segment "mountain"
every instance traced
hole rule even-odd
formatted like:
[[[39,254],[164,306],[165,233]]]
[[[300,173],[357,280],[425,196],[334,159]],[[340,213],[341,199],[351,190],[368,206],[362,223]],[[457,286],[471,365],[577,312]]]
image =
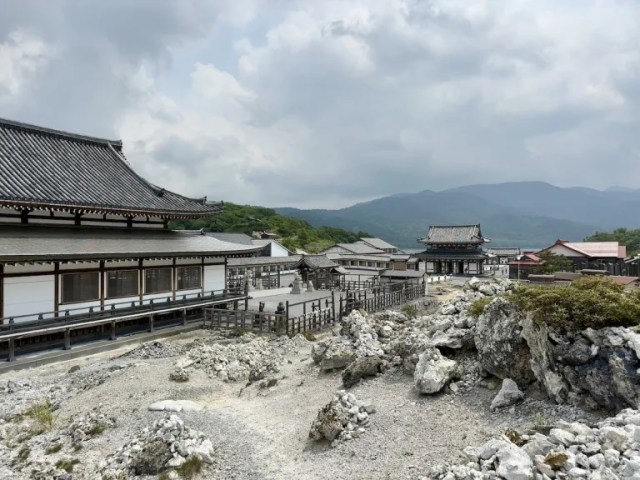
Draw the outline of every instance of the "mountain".
[[[350,230],[363,230],[404,248],[418,248],[417,239],[425,235],[429,224],[458,224],[481,223],[484,236],[491,239],[494,246],[542,247],[560,238],[580,240],[600,229],[608,228],[606,209],[621,204],[640,202],[640,194],[627,192],[620,198],[621,192],[603,192],[587,189],[564,189],[540,182],[525,182],[494,185],[474,185],[438,192],[428,190],[416,193],[389,196],[337,210],[303,210],[291,208],[277,208],[278,213],[303,219],[314,226],[329,225]],[[615,226],[623,226],[634,223],[628,217],[626,221]],[[597,214],[597,221],[590,217],[594,210]],[[583,205],[592,211],[583,212]]]
[[[561,188],[542,182],[515,182],[513,183],[471,185],[448,190],[441,193],[447,193],[472,195],[486,201],[500,205],[507,205],[523,214],[542,216],[562,220],[569,220],[579,223],[594,225],[599,228],[610,229],[623,226],[636,226],[640,221],[640,190],[622,190],[618,189],[603,191],[581,187]]]

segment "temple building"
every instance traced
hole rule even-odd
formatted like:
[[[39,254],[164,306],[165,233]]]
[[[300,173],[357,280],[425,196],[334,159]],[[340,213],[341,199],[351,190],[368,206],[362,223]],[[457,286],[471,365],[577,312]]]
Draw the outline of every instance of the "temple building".
[[[254,256],[263,246],[243,245],[219,240],[199,232],[182,232],[169,230],[169,220],[212,216],[219,212],[221,204],[185,197],[149,183],[134,172],[124,156],[122,142],[79,135],[0,119],[0,323],[16,325],[38,319],[53,322],[88,315],[93,319],[107,311],[113,319],[120,311],[134,313],[159,303],[163,306],[162,315],[178,312],[185,316],[188,309],[246,298],[241,291],[233,292],[226,287],[228,258]]]
[[[430,274],[478,275],[484,273],[484,267],[488,257],[482,250],[482,246],[489,241],[482,236],[480,224],[474,225],[440,226],[430,226],[426,236],[418,241],[425,244],[428,249],[417,256],[425,261],[425,273]]]

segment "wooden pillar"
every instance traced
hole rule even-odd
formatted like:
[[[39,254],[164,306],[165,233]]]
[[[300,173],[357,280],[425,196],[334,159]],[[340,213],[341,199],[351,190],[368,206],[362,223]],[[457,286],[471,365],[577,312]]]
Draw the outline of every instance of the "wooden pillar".
[[[139,280],[138,278],[139,284],[139,300],[141,306],[143,304],[144,290],[144,278],[143,259],[139,259],[138,264]]]
[[[175,302],[176,297],[177,283],[177,273],[176,262],[176,258],[173,258],[172,263],[172,298]]]
[[[4,323],[3,322],[4,312],[4,264],[0,264],[0,324]]]
[[[203,297],[205,292],[204,289],[204,283],[205,263],[205,258],[203,255],[201,263],[201,274],[200,278],[201,282],[201,291],[203,295]]]
[[[60,288],[60,262],[54,262],[54,315],[57,317],[59,314]],[[0,312],[0,318],[2,315]]]
[[[105,300],[105,285],[106,281],[105,274],[105,261],[101,260],[99,263],[99,278],[100,276],[99,285],[99,292],[100,306],[100,310],[104,310]]]
[[[14,338],[10,338],[8,342],[8,361],[11,362],[15,361],[15,340]]]

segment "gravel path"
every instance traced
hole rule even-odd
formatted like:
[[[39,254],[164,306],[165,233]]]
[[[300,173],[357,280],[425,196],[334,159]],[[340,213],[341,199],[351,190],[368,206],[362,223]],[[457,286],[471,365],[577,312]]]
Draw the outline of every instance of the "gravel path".
[[[329,402],[341,385],[341,372],[320,373],[311,359],[309,348],[289,355],[280,372],[269,377],[279,380],[275,386],[262,389],[259,382],[246,386],[243,382],[229,383],[207,376],[204,371],[194,370],[188,383],[174,383],[167,379],[177,358],[143,358],[121,355],[133,347],[92,357],[10,374],[0,377],[0,386],[10,379],[28,378],[32,385],[45,391],[52,386],[59,385],[63,399],[56,413],[56,428],[62,428],[74,418],[97,407],[103,414],[117,418],[117,426],[86,442],[73,473],[73,480],[99,478],[92,467],[160,417],[162,413],[147,411],[151,403],[166,399],[195,401],[205,407],[203,411],[179,413],[185,424],[203,432],[212,440],[217,450],[220,468],[208,470],[201,478],[234,479],[292,479],[309,480],[332,479],[416,479],[424,475],[430,465],[458,460],[465,446],[479,444],[510,426],[520,428],[532,426],[535,417],[543,414],[550,421],[560,417],[571,420],[585,415],[572,407],[555,407],[531,391],[525,402],[506,412],[490,413],[489,406],[496,391],[477,385],[467,392],[457,394],[445,393],[433,396],[420,396],[414,391],[412,377],[393,370],[350,389],[358,398],[372,403],[377,411],[370,417],[371,423],[363,437],[333,447],[308,440],[309,429],[320,408]],[[196,338],[207,339],[208,333],[192,332],[166,342],[183,349]],[[4,394],[2,406],[5,416],[8,408],[29,401],[15,394]],[[70,396],[63,395],[67,385],[80,388]],[[66,373],[72,365],[81,365],[75,373]],[[16,479],[30,477],[17,475]]]

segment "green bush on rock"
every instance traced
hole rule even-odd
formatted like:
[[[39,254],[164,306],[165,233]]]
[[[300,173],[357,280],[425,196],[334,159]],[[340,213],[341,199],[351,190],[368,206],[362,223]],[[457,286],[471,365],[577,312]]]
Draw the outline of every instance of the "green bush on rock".
[[[579,279],[567,285],[539,286],[521,285],[506,298],[522,310],[533,313],[535,321],[554,327],[576,330],[591,328],[597,329],[605,327],[638,325],[640,318],[640,291],[629,290],[605,277],[596,276]]]

